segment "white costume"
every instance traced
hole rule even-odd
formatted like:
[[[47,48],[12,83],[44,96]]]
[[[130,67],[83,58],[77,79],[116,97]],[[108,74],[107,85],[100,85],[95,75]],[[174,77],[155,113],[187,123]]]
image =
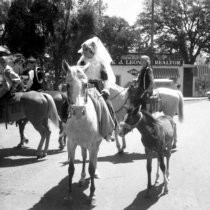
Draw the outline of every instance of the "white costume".
[[[89,80],[90,79],[97,79],[101,80],[101,71],[104,71],[107,75],[108,79],[104,81],[105,85],[104,83],[105,88],[111,87],[109,86],[117,81],[116,80],[115,76],[111,67],[111,64],[112,60],[108,52],[98,37],[94,37],[90,39],[89,39],[82,44],[82,47],[78,52],[82,54],[82,55],[78,62],[78,64],[79,66],[83,60],[85,63],[89,63],[89,67],[86,72],[85,72]],[[93,56],[92,58],[88,58],[84,56],[83,49],[84,46],[88,47],[93,52]]]

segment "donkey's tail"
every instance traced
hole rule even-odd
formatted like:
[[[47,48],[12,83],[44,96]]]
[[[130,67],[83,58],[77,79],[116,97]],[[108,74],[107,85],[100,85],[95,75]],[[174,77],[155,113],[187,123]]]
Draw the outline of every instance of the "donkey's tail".
[[[183,97],[182,92],[178,90],[177,92],[179,96],[178,112],[178,118],[180,122],[182,122],[184,118],[184,101]]]
[[[59,126],[60,117],[59,117],[55,103],[51,95],[47,94],[48,93],[43,93],[46,98],[48,102],[49,107],[48,111],[48,115],[51,120],[52,120],[53,123],[56,127],[60,127]]]

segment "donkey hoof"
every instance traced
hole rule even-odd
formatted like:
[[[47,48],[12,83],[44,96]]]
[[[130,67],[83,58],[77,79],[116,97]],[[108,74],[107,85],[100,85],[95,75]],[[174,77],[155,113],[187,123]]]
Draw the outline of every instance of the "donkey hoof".
[[[155,186],[159,185],[160,181],[158,178],[155,182]]]
[[[91,195],[88,199],[88,204],[92,206],[96,206],[96,197],[94,196],[91,197]]]
[[[28,139],[24,139],[24,143],[28,144],[29,140]]]
[[[37,155],[37,159],[41,159],[42,157],[42,155]]]
[[[37,155],[37,159],[41,159],[47,156],[47,153],[42,153],[44,154]]]
[[[121,148],[118,152],[119,156],[120,155],[124,154],[124,150],[122,149]]]
[[[164,196],[166,193],[167,195],[169,191],[166,187],[164,190]]]
[[[85,184],[85,180],[80,180],[79,183],[79,187],[83,187]]]

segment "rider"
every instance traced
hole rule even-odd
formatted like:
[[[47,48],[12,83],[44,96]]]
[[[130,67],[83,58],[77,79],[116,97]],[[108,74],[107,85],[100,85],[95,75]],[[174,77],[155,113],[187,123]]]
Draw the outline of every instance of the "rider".
[[[89,39],[82,44],[81,48],[78,52],[82,54],[77,64],[78,65],[82,65],[80,64],[84,63],[89,65],[88,69],[87,67],[85,73],[86,74],[88,78],[90,83],[94,84],[99,91],[100,93],[103,89],[107,92],[109,92],[109,87],[116,82],[115,76],[111,67],[111,63],[112,61],[111,57],[101,41],[98,37],[94,37],[90,39]],[[114,113],[113,106],[112,108],[108,102],[107,104],[108,108],[112,110],[109,114]],[[112,114],[112,118],[115,122],[115,118]],[[113,138],[110,134],[110,139],[113,140]]]
[[[43,76],[44,78],[43,72],[42,72],[40,67],[37,66],[37,60],[35,58],[31,57],[29,57],[26,61],[25,66],[26,69],[23,74],[24,74],[28,75],[29,79],[27,83],[27,90],[32,90],[39,91],[43,89],[42,85],[43,83]]]
[[[140,60],[142,65],[142,69],[141,69],[137,79],[138,87],[140,89],[144,91],[143,95],[141,96],[142,98],[142,109],[144,109],[148,111],[150,110],[150,106],[149,99],[151,95],[152,97],[154,85],[154,78],[153,71],[151,65],[150,59],[148,56],[144,55],[140,57]]]
[[[0,98],[2,98],[5,94],[9,92],[9,91],[14,92],[16,91],[19,85],[21,85],[21,80],[18,74],[14,72],[13,68],[15,59],[16,58],[12,55],[8,55],[0,57],[0,71],[2,75],[2,83],[0,87]]]

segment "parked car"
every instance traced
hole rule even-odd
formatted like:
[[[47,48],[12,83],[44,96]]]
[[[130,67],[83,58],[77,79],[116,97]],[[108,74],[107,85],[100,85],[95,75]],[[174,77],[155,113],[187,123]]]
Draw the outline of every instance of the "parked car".
[[[209,100],[210,98],[210,91],[208,91],[207,90],[206,95],[208,98]]]
[[[155,87],[156,88],[162,87],[174,89],[178,89],[177,88],[173,80],[169,79],[154,79]]]

